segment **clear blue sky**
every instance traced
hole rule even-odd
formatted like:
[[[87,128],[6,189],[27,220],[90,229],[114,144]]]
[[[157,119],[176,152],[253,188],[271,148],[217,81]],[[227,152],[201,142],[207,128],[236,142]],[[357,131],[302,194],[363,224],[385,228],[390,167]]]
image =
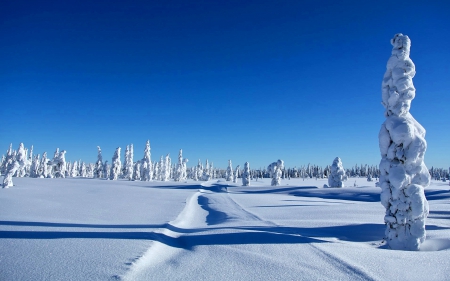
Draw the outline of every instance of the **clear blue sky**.
[[[381,82],[391,50],[390,39],[399,31],[412,39],[411,57],[416,66],[416,98],[412,101],[411,114],[426,128],[428,147],[424,162],[429,166],[449,167],[450,73],[450,2],[445,1],[183,1],[1,1],[0,8],[0,90],[1,99],[0,152],[4,153],[11,142],[16,149],[21,141],[28,147],[34,145],[35,153],[52,155],[56,147],[67,150],[66,159],[94,162],[97,154],[96,145],[102,146],[104,160],[110,161],[116,147],[134,143],[135,160],[142,158],[146,139],[151,139],[152,161],[169,152],[174,162],[181,147],[192,165],[209,158],[218,167],[226,167],[228,158],[236,165],[249,161],[252,168],[258,168],[282,158],[288,167],[310,164],[329,165],[337,155],[348,168],[356,164],[378,164],[380,159],[378,144],[378,131],[384,120],[381,98]]]

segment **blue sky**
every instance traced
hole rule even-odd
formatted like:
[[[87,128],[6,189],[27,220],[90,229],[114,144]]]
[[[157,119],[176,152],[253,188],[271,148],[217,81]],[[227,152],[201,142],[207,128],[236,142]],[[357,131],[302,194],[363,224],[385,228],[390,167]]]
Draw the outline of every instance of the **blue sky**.
[[[281,158],[289,168],[310,163],[329,165],[337,155],[341,158],[346,168],[361,163],[378,165],[380,158],[378,144],[378,131],[384,120],[381,102],[381,82],[391,50],[390,38],[399,31],[412,39],[411,57],[416,66],[416,98],[412,101],[411,114],[426,128],[428,147],[424,162],[429,166],[449,167],[450,163],[448,153],[450,112],[449,108],[450,78],[450,22],[449,1],[266,1],[10,1],[0,4],[0,82],[1,105],[0,148],[5,152],[11,142],[16,149],[21,141],[28,147],[34,145],[35,153],[52,155],[56,147],[67,150],[66,159],[94,162],[97,154],[96,145],[102,146],[104,160],[110,160],[116,147],[134,143],[135,160],[142,158],[146,139],[151,139],[152,161],[170,152],[174,162],[181,147],[191,166],[208,158],[216,167],[226,167],[228,158],[236,165],[249,161],[252,168],[264,166]]]

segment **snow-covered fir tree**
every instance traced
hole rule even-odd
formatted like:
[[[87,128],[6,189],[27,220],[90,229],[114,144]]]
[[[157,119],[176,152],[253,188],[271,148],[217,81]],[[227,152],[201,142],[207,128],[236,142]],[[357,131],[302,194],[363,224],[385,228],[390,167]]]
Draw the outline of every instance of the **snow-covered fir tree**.
[[[171,160],[169,156],[169,154],[168,153],[164,159],[164,160],[161,164],[161,180],[164,181],[168,181],[170,177],[171,164]]]
[[[81,164],[78,166],[80,167],[79,172],[79,176],[85,178],[87,177],[87,169],[86,164],[83,160],[83,162],[80,161]]]
[[[137,161],[134,165],[133,176],[133,180],[138,181],[142,180],[141,179],[141,170],[140,172],[141,165],[140,161]]]
[[[144,181],[149,181],[153,180],[154,169],[151,161],[150,144],[149,140],[147,140],[144,152],[144,156],[142,160],[141,161],[141,180]]]
[[[212,178],[211,173],[211,169],[208,159],[206,159],[206,161],[205,165],[203,169],[202,178],[203,181],[207,181],[211,179]]]
[[[382,103],[385,109],[385,115],[386,119],[379,132],[379,144],[381,155],[380,170],[381,202],[386,209],[384,220],[386,224],[386,241],[391,249],[406,250],[419,250],[426,237],[425,222],[429,212],[428,203],[423,192],[430,182],[430,175],[424,161],[424,157],[427,146],[425,139],[425,130],[413,117],[409,112],[411,102],[415,95],[415,90],[412,80],[415,75],[415,66],[409,56],[411,42],[408,36],[398,33],[390,40],[393,46],[392,54],[387,63],[387,67],[382,84]]]
[[[234,176],[233,170],[232,168],[232,164],[231,160],[228,160],[228,166],[226,171],[225,176],[226,181],[232,181],[232,180]]]
[[[95,164],[94,171],[94,178],[103,178],[104,170],[103,164],[102,153],[100,146],[97,146],[98,151],[97,160]]]
[[[48,174],[48,163],[47,152],[44,152],[40,162],[38,173],[38,177],[43,178],[47,178]]]
[[[60,152],[58,152],[58,154],[53,158],[52,162],[53,170],[52,176],[58,178],[65,178],[66,163],[65,158],[66,151],[64,150]],[[58,151],[60,150],[58,149],[57,149]]]
[[[236,170],[235,168],[235,172],[233,178],[233,183],[237,183],[237,178],[239,177],[240,169],[240,165],[237,165]]]
[[[199,158],[196,171],[197,175],[196,177],[198,180],[202,180],[203,176],[203,164],[202,164],[200,159]]]
[[[6,174],[6,171],[8,167],[9,163],[11,163],[11,162],[13,158],[13,154],[12,143],[11,143],[6,153],[5,159],[4,160],[2,164],[1,170],[1,174],[4,175]]]
[[[127,162],[125,178],[129,180],[133,180],[134,164],[133,165],[134,151],[133,144],[130,144],[129,149],[128,159]]]
[[[40,176],[39,173],[40,159],[40,155],[38,154],[33,158],[32,163],[30,167],[30,177],[34,178],[38,178]]]
[[[26,161],[27,161],[26,157],[26,153],[23,142],[22,144],[21,142],[20,144],[16,154],[16,159],[19,166],[17,170],[16,175],[18,177],[25,177],[26,173]]]
[[[90,178],[94,178],[94,176],[95,164],[93,163],[89,163],[87,167],[87,177]]]
[[[71,177],[78,177],[79,173],[78,168],[78,162],[76,161],[74,161],[70,174]]]
[[[243,186],[249,186],[250,184],[250,169],[249,162],[245,162],[244,167],[244,169],[242,175],[242,182]]]
[[[11,155],[12,156],[6,165],[6,168],[3,180],[2,187],[4,188],[8,188],[14,185],[13,184],[12,178],[16,173],[20,167],[20,165],[17,159],[16,155],[16,151],[13,151]]]
[[[281,183],[282,170],[284,169],[284,162],[283,160],[279,160],[276,162],[274,162],[269,165],[267,169],[269,173],[269,175],[272,179],[271,184],[273,186],[279,186]]]
[[[108,161],[105,161],[103,165],[104,169],[103,175],[105,179],[110,179],[111,165],[108,164]]]
[[[337,187],[341,188],[345,186],[343,182],[345,177],[345,172],[341,159],[338,157],[336,157],[333,162],[330,168],[330,174],[328,178],[328,186],[331,187]]]
[[[112,180],[116,180],[119,178],[121,171],[121,166],[120,153],[121,149],[119,146],[116,150],[112,159],[111,171],[110,175],[110,179]]]
[[[176,171],[174,179],[176,181],[184,181],[186,178],[186,171],[183,172],[183,162],[182,149],[180,149],[178,158],[178,162],[176,167]]]
[[[161,181],[162,181],[163,177],[164,162],[164,159],[162,155],[161,154],[160,161],[157,163],[156,168],[157,166],[157,170],[155,174],[156,178],[156,180]]]

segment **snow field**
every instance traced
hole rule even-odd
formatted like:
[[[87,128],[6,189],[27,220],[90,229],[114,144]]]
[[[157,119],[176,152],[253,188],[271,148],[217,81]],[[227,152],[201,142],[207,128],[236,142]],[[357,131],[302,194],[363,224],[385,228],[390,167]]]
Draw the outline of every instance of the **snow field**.
[[[419,252],[392,251],[382,242],[385,226],[383,220],[384,209],[380,202],[380,189],[364,178],[348,179],[347,187],[356,181],[357,187],[321,188],[327,180],[303,179],[281,180],[281,186],[270,186],[272,179],[254,180],[246,187],[221,180],[202,182],[140,182],[74,178],[58,179],[42,179],[16,178],[14,187],[0,191],[0,280],[242,280],[420,280],[445,280],[450,266],[449,254],[450,240],[450,214],[448,185],[435,181],[425,192],[431,208],[427,222],[427,239]]]

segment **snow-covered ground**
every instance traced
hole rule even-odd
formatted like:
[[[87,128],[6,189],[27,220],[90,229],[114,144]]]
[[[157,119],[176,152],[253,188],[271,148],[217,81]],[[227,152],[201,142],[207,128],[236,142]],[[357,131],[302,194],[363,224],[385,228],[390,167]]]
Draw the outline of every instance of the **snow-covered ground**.
[[[111,181],[79,178],[56,179],[14,178],[14,187],[0,190],[0,280],[421,280],[447,280],[450,267],[450,195],[448,183],[434,181],[425,191],[430,207],[430,214],[427,221],[427,239],[419,252],[396,251],[387,249],[382,240],[385,228],[383,220],[385,209],[380,203],[380,189],[364,178],[347,180],[344,188],[321,188],[328,180],[283,179],[279,187],[270,186],[270,179],[251,181],[251,186],[246,187],[221,180],[182,183],[164,182]]]

